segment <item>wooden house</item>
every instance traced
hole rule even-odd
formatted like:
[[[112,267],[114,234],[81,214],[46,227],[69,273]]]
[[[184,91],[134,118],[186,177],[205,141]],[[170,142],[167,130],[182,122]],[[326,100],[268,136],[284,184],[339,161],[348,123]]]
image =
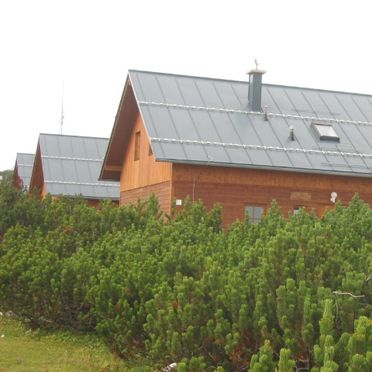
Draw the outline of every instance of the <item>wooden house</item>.
[[[118,182],[98,180],[99,175],[108,142],[108,138],[103,138],[47,134],[40,134],[37,146],[30,184],[30,192],[33,192],[36,188],[42,197],[49,193],[53,197],[57,197],[61,195],[72,197],[80,196],[87,200],[93,206],[106,199],[118,202],[119,196],[119,186]]]
[[[13,173],[13,186],[18,188],[22,188],[28,190],[30,182],[33,164],[34,162],[35,154],[23,153],[17,153],[16,160]]]
[[[249,74],[249,81],[234,81],[140,71],[129,71],[117,113],[100,175],[100,179],[120,181],[120,204],[127,204],[157,194],[162,210],[169,213],[173,202],[180,207],[188,195],[193,200],[203,200],[207,207],[219,202],[223,207],[223,220],[225,226],[249,214],[250,222],[257,222],[275,198],[285,214],[294,213],[301,207],[316,210],[319,215],[339,200],[347,204],[355,193],[372,205],[372,96],[367,95],[267,84],[262,84],[263,71],[253,69]]]

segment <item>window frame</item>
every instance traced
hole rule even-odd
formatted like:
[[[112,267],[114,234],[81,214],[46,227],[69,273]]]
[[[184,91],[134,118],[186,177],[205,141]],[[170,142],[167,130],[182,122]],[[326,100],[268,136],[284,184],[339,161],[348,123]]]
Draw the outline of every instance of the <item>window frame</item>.
[[[306,209],[306,206],[302,205],[297,205],[293,207],[292,211],[292,215],[294,215],[294,216],[298,214],[299,214],[301,209]]]
[[[246,219],[248,224],[258,224],[261,220],[265,212],[265,208],[263,205],[257,204],[246,204],[244,208],[245,214]],[[248,211],[249,207],[253,209],[253,213],[251,215]],[[255,212],[258,210],[260,210],[259,217],[257,217],[257,213]]]
[[[322,123],[314,121],[313,123],[312,121],[312,126],[314,129],[320,140],[339,142],[340,142],[340,138],[333,126],[332,124],[326,123]],[[330,132],[324,132],[324,128],[328,128],[326,129]]]
[[[140,160],[141,142],[141,131],[137,131],[135,132],[134,147],[134,161]]]

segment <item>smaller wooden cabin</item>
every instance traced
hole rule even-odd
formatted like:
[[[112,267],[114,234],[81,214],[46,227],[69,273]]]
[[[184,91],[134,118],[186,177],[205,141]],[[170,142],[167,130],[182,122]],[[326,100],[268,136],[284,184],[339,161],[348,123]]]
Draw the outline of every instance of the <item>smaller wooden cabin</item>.
[[[17,153],[16,158],[13,174],[13,186],[18,188],[22,188],[28,190],[30,182],[35,155],[36,154],[24,153]]]
[[[119,186],[118,182],[98,180],[99,175],[108,142],[106,138],[89,137],[49,134],[40,134],[37,146],[35,158],[30,184],[30,192],[37,190],[43,198],[47,194],[57,197],[61,195],[73,197],[80,196],[87,200],[91,205],[95,206],[102,200],[111,200],[118,203],[119,193]]]
[[[348,203],[356,192],[372,206],[372,96],[359,94],[266,84],[262,84],[263,71],[251,70],[248,82],[139,71],[129,71],[100,175],[102,180],[120,180],[120,204],[127,204],[156,193],[163,211],[170,212],[172,201],[181,206],[187,195],[193,200],[202,200],[209,207],[216,203],[223,205],[223,221],[226,226],[248,213],[251,222],[257,222],[275,198],[285,214],[297,212],[301,207],[315,209],[320,216],[338,200]]]

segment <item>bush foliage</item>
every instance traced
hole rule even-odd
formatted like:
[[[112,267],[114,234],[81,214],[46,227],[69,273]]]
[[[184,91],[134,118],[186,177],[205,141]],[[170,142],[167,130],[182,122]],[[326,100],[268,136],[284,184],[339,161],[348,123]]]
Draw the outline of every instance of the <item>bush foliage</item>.
[[[285,219],[275,203],[257,226],[238,221],[226,232],[221,227],[221,210],[217,207],[207,212],[201,203],[187,202],[181,211],[170,216],[162,216],[155,198],[130,206],[118,208],[109,203],[103,203],[99,209],[90,208],[81,200],[59,199],[53,202],[48,198],[41,200],[10,188],[3,182],[0,186],[0,227],[5,234],[0,249],[0,301],[2,310],[9,310],[42,326],[66,327],[88,332],[97,332],[121,355],[129,356],[133,353],[146,352],[158,366],[176,362],[180,371],[292,371],[296,367],[316,371],[372,371],[372,209],[356,196],[346,208],[340,204],[321,219],[304,211]]]

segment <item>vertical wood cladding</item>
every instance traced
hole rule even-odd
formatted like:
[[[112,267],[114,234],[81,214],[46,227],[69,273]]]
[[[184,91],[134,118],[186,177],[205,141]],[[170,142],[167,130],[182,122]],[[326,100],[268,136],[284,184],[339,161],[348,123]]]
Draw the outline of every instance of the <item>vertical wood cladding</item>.
[[[338,194],[338,199],[345,203],[349,202],[357,191],[362,199],[372,205],[372,179],[363,178],[276,171],[200,166],[173,164],[173,192],[174,198],[183,199],[187,196],[194,200],[202,200],[209,209],[216,203],[223,205],[223,220],[225,227],[238,219],[244,218],[245,206],[250,205],[262,206],[267,209],[274,198],[281,206],[284,215],[291,213],[295,207],[315,208],[319,216],[327,209],[332,208],[334,204],[330,200],[330,193],[334,191]]]
[[[170,181],[171,175],[172,164],[164,162],[155,162],[154,156],[150,150],[150,144],[141,116],[137,114],[130,136],[121,171],[120,184],[121,192],[158,184],[166,181]]]
[[[30,194],[35,189],[37,189],[41,197],[45,197],[47,193],[46,187],[44,183],[44,178],[43,173],[40,146],[38,142],[37,149],[35,156],[35,160],[30,181],[29,190]]]
[[[170,213],[171,203],[171,176],[172,164],[163,162],[155,162],[148,137],[140,115],[138,114],[134,123],[125,155],[121,172],[120,185],[120,205],[126,204],[135,203],[140,199],[148,199],[153,193],[157,196],[159,201],[160,207],[165,213]]]
[[[149,198],[153,193],[157,196],[161,210],[167,213],[170,213],[171,205],[171,181],[165,181],[165,182],[138,188],[130,190],[121,191],[120,196],[120,205],[126,205],[132,203],[136,203],[140,199],[145,200]]]

